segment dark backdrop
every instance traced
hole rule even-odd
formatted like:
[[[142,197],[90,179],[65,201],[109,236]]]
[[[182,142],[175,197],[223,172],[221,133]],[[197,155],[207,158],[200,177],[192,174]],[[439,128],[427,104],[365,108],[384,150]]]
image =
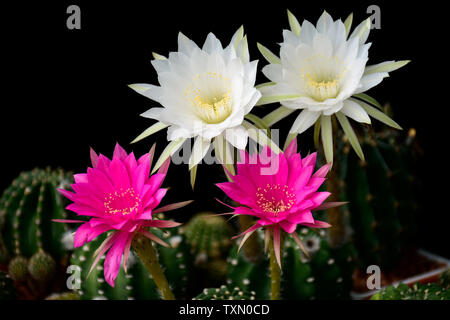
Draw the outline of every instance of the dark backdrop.
[[[301,21],[305,18],[315,23],[325,8],[334,18],[344,18],[354,11],[354,26],[368,16],[366,9],[372,3],[381,7],[381,30],[371,30],[370,64],[388,60],[412,59],[412,64],[394,73],[369,93],[383,103],[390,102],[394,109],[395,119],[405,128],[415,127],[426,158],[418,178],[426,186],[420,197],[424,204],[421,214],[419,241],[425,248],[449,256],[447,236],[449,211],[446,207],[448,196],[447,116],[449,87],[446,20],[443,9],[433,2],[397,2],[299,1],[211,1],[207,2],[187,1],[180,3],[173,1],[120,1],[113,4],[106,1],[72,1],[49,3],[22,2],[14,5],[2,5],[2,98],[0,135],[2,160],[0,190],[4,189],[20,171],[48,165],[78,172],[84,172],[89,163],[89,145],[110,157],[115,141],[121,144],[128,150],[140,154],[147,152],[152,142],[157,141],[157,156],[167,143],[165,131],[130,147],[129,142],[151,124],[150,120],[139,117],[139,114],[157,104],[127,88],[127,84],[143,82],[157,84],[156,75],[150,63],[152,50],[165,55],[170,51],[175,51],[177,34],[180,30],[199,44],[203,43],[208,32],[212,31],[224,42],[228,42],[235,30],[243,23],[249,38],[251,58],[260,60],[259,69],[266,63],[255,47],[259,41],[277,53],[277,43],[282,41],[282,28],[288,28],[286,9],[290,9]],[[225,180],[219,166],[199,166],[198,184],[195,193],[190,190],[187,165],[171,166],[167,184],[172,188],[165,202],[195,199],[195,204],[172,215],[179,220],[184,220],[197,210],[225,211],[213,198],[223,196],[213,184]],[[72,3],[81,6],[81,30],[67,30],[66,25],[66,7]],[[311,136],[305,135],[302,139],[302,152],[310,149]],[[261,74],[257,83],[266,81]]]

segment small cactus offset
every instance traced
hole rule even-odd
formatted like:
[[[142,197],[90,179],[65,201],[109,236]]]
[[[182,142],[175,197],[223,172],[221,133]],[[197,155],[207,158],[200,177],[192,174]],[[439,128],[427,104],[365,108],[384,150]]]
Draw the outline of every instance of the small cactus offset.
[[[416,131],[410,130],[406,137],[401,133],[387,129],[379,133],[370,135],[367,131],[361,140],[361,144],[365,157],[365,161],[360,160],[350,149],[346,141],[342,141],[337,144],[340,151],[339,171],[340,185],[342,189],[341,200],[350,202],[340,209],[343,215],[349,215],[350,224],[353,231],[353,238],[361,267],[375,264],[388,270],[394,266],[404,253],[408,244],[414,244],[414,235],[416,230],[415,217],[416,208],[411,180],[412,174],[413,142]]]
[[[137,256],[131,251],[128,261],[128,269],[126,274],[122,267],[112,288],[104,279],[102,260],[104,260],[104,256],[88,276],[93,260],[93,253],[106,237],[106,235],[101,235],[95,240],[79,248],[73,253],[71,261],[72,265],[80,266],[80,282],[78,292],[80,299],[85,300],[95,299],[104,300],[149,300],[161,299],[159,292],[148,271]],[[165,239],[165,241],[171,245],[171,248],[166,248],[155,244],[158,254],[159,261],[177,299],[184,299],[189,294],[191,277],[191,263],[192,259],[187,245],[184,239],[184,235],[177,233],[172,234],[168,231],[164,236],[160,230],[152,230],[152,232]],[[77,284],[75,279],[74,288]]]
[[[282,264],[283,268],[282,274],[283,280],[281,287],[281,295],[283,299],[328,299],[332,298],[343,299],[348,298],[352,283],[351,277],[353,269],[354,252],[350,243],[338,248],[331,248],[327,240],[325,231],[317,233],[306,228],[302,228],[298,234],[311,258],[307,258],[294,241],[290,239],[285,239],[283,260]],[[269,264],[267,257],[261,262],[254,264],[245,259],[241,253],[237,256],[237,246],[232,249],[229,257],[228,286],[237,286],[256,292],[256,299],[269,299],[270,289]]]
[[[255,291],[248,292],[239,288],[240,287],[229,288],[223,284],[220,288],[208,288],[204,289],[202,293],[196,296],[193,300],[255,300]]]
[[[32,286],[33,295],[44,294],[47,288],[44,284],[51,281],[54,277],[57,267],[66,265],[68,261],[68,254],[62,242],[63,234],[69,230],[66,225],[55,223],[51,219],[66,219],[65,203],[56,188],[69,188],[72,180],[71,175],[62,170],[36,169],[28,172],[21,173],[4,192],[0,200],[0,264],[7,266],[11,277],[14,281],[22,283],[33,281],[39,283]]]

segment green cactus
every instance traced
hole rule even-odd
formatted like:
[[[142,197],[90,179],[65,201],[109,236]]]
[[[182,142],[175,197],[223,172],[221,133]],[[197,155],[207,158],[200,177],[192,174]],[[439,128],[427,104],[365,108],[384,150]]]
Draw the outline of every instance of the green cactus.
[[[441,283],[429,283],[425,284],[415,283],[410,287],[407,285],[402,283],[397,286],[390,286],[378,292],[371,297],[371,300],[450,300],[450,283],[443,284]]]
[[[72,175],[60,169],[53,170],[49,169],[37,169],[21,173],[4,192],[0,200],[0,265],[7,267],[11,278],[25,288],[21,292],[27,292],[26,298],[36,298],[45,297],[49,291],[54,289],[53,285],[58,284],[53,280],[64,272],[68,262],[69,254],[61,241],[64,233],[70,231],[67,225],[53,222],[52,219],[63,219],[68,217],[64,207],[67,203],[57,191],[56,188],[69,188],[72,180]]]
[[[135,299],[139,300],[160,299],[160,295],[148,271],[136,255],[132,251],[130,254],[127,273],[125,273],[122,267],[115,281],[115,288],[112,287],[104,281],[103,266],[104,256],[100,261],[87,278],[88,273],[93,261],[92,255],[97,248],[107,236],[103,234],[93,241],[79,248],[73,253],[71,261],[72,265],[78,265],[81,269],[81,286],[78,291],[80,299],[85,300],[97,299],[120,300]],[[189,294],[190,286],[193,282],[191,261],[192,259],[183,234],[170,231],[164,234],[159,230],[151,230],[161,238],[166,238],[165,241],[171,244],[172,248],[166,248],[155,244],[159,257],[159,261],[177,299],[184,299]]]
[[[341,192],[340,197],[341,201],[349,201],[348,205],[340,208],[342,214],[350,216],[350,224],[353,231],[353,238],[361,267],[374,264],[388,270],[395,266],[408,244],[414,243],[414,235],[416,231],[414,195],[411,182],[413,143],[414,134],[411,130],[407,137],[396,131],[387,129],[377,134],[366,132],[360,141],[365,157],[365,161],[361,161],[354,152],[349,152],[350,148],[345,138],[338,142],[339,158],[338,164]]]
[[[193,300],[255,300],[255,292],[248,292],[237,287],[229,288],[223,285],[219,288],[208,288],[204,289],[202,293],[196,296]]]
[[[301,228],[299,234],[310,256],[309,260],[290,237],[286,237],[284,248],[281,293],[282,299],[343,299],[348,298],[352,285],[351,277],[353,269],[353,250],[351,244],[347,244],[339,248],[331,248],[327,240],[325,231],[320,231],[319,234],[306,228]],[[236,286],[247,290],[256,292],[256,299],[270,299],[270,290],[269,263],[267,255],[260,263],[252,263],[243,257],[242,252],[237,256],[237,246],[230,251],[227,285]]]
[[[184,232],[193,252],[196,256],[197,261],[215,259],[219,259],[228,254],[228,252],[232,245],[232,241],[230,240],[232,232],[231,227],[225,219],[221,216],[211,216],[215,214],[211,212],[204,212],[197,214],[191,218],[184,228]]]
[[[0,301],[3,300],[12,300],[16,298],[16,291],[15,289],[13,280],[11,279],[7,273],[0,271]]]
[[[5,257],[23,256],[29,258],[40,250],[43,250],[56,258],[61,258],[66,252],[61,242],[61,238],[64,232],[68,230],[67,225],[52,222],[52,219],[61,219],[66,218],[65,203],[55,188],[69,188],[72,180],[71,175],[61,170],[47,170],[35,169],[28,172],[21,173],[4,192],[0,200],[0,227],[3,245],[0,249],[6,250],[0,256]]]

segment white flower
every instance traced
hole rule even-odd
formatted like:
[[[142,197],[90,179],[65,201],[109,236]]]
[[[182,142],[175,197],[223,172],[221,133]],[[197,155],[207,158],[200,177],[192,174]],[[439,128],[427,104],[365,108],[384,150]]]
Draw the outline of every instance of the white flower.
[[[155,169],[169,156],[177,150],[186,139],[196,137],[190,159],[190,169],[194,168],[204,157],[212,142],[216,151],[216,156],[227,157],[218,148],[230,149],[230,144],[238,149],[244,149],[247,144],[249,134],[245,125],[250,123],[244,121],[244,117],[248,114],[262,95],[255,87],[255,83],[257,68],[257,61],[250,61],[246,36],[243,35],[242,26],[235,34],[227,47],[223,48],[221,43],[211,32],[207,37],[203,47],[199,48],[195,43],[180,33],[178,37],[178,52],[171,52],[167,59],[159,55],[154,55],[156,59],[151,62],[157,72],[160,86],[145,84],[135,84],[129,86],[139,93],[161,104],[162,107],[152,108],[140,116],[159,121],[134,140],[139,140],[163,128],[168,127],[167,139],[171,142],[156,164]],[[219,159],[223,164],[226,159]]]
[[[392,71],[401,67],[410,61],[390,61],[371,66],[366,66],[368,59],[368,51],[371,44],[366,42],[370,29],[370,18],[364,21],[348,36],[352,20],[351,14],[344,24],[341,20],[334,21],[328,13],[324,12],[318,21],[316,26],[305,20],[301,26],[293,15],[288,11],[288,16],[292,31],[284,30],[279,58],[262,46],[258,44],[259,49],[266,58],[271,63],[263,68],[263,74],[273,82],[260,87],[264,96],[258,104],[262,104],[280,101],[283,107],[279,110],[280,116],[275,118],[272,114],[272,124],[291,112],[285,108],[292,110],[302,109],[289,132],[293,134],[300,134],[316,123],[321,127],[321,133],[327,161],[332,161],[332,142],[331,115],[335,114],[358,155],[363,158],[361,149],[346,116],[358,122],[371,124],[369,115],[394,127],[400,128],[396,123],[381,112],[373,108],[369,104],[378,104],[374,99],[362,93],[377,85]]]

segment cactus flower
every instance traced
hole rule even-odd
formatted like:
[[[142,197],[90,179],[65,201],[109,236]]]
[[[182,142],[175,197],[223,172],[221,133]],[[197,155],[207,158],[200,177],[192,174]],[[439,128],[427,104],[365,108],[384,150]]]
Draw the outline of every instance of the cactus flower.
[[[289,22],[293,31],[283,30],[283,41],[280,45],[280,59],[262,45],[258,45],[261,52],[270,63],[261,70],[271,82],[261,88],[264,97],[257,104],[280,101],[282,105],[278,112],[277,121],[296,110],[301,110],[289,132],[293,134],[299,134],[316,124],[316,130],[321,129],[322,140],[326,158],[330,163],[333,159],[331,116],[335,114],[357,154],[363,159],[363,154],[348,118],[360,123],[371,124],[370,116],[398,129],[402,128],[382,112],[370,105],[380,106],[375,100],[364,93],[377,85],[393,71],[407,64],[410,61],[388,61],[373,65],[367,66],[371,43],[366,43],[371,27],[370,17],[365,20],[350,33],[352,14],[343,23],[340,19],[335,21],[327,12],[323,13],[315,26],[305,19],[301,26],[293,15],[288,11]]]
[[[231,148],[245,149],[249,137],[248,128],[249,123],[244,121],[244,117],[250,112],[261,96],[260,92],[254,87],[257,69],[257,61],[250,61],[246,35],[245,37],[242,26],[234,35],[229,45],[223,48],[220,41],[211,32],[207,37],[206,41],[202,47],[197,46],[194,42],[180,32],[178,38],[178,52],[171,52],[167,58],[154,54],[155,59],[151,62],[158,74],[159,86],[148,84],[131,84],[130,87],[139,93],[159,103],[163,107],[154,107],[145,112],[141,116],[158,121],[139,136],[132,142],[138,141],[161,129],[168,127],[167,138],[170,142],[158,160],[154,170],[169,156],[177,151],[186,139],[195,138],[189,162],[189,170],[193,169],[204,157],[212,144],[216,151],[216,156],[220,163],[230,164]]]
[[[316,152],[302,159],[301,154],[296,152],[297,146],[296,138],[294,139],[284,153],[274,154],[267,145],[260,154],[249,155],[246,151],[241,152],[241,158],[237,164],[237,174],[232,177],[232,182],[220,183],[216,185],[233,200],[242,205],[234,208],[234,212],[225,214],[254,216],[257,220],[255,224],[236,237],[244,236],[239,249],[254,231],[265,226],[266,232],[266,248],[270,234],[270,229],[273,229],[273,240],[277,262],[281,267],[280,256],[280,233],[281,229],[292,236],[301,249],[305,249],[295,231],[298,225],[314,228],[328,228],[331,224],[314,219],[312,211],[321,210],[342,204],[341,202],[333,202],[323,203],[329,196],[330,192],[321,192],[317,191],[324,181],[326,175],[330,168],[330,164],[324,165],[314,173],[316,158]]]
[[[88,168],[87,173],[73,175],[76,183],[72,185],[74,192],[58,188],[59,192],[74,202],[66,207],[80,216],[86,216],[91,218],[87,221],[54,219],[55,222],[72,223],[83,223],[75,232],[74,239],[74,248],[80,247],[91,241],[104,232],[111,232],[95,253],[95,258],[91,271],[103,255],[107,252],[104,264],[104,273],[106,282],[114,287],[114,281],[120,269],[122,257],[125,271],[131,244],[134,235],[139,233],[164,246],[169,246],[149,231],[149,227],[166,228],[177,227],[179,223],[171,221],[153,219],[154,214],[178,208],[189,203],[188,201],[169,205],[156,209],[168,190],[161,187],[167,172],[170,161],[169,158],[155,175],[150,176],[150,169],[155,147],[148,153],[136,160],[133,153],[127,154],[125,150],[117,144],[115,148],[112,160],[100,154],[99,156],[91,149],[92,168]]]

